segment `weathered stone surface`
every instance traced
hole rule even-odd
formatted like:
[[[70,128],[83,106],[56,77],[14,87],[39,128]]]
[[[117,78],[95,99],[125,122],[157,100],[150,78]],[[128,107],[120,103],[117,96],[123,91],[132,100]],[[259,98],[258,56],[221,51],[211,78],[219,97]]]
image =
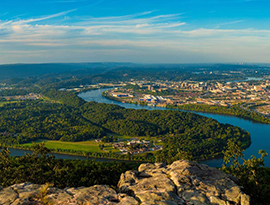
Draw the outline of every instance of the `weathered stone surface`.
[[[163,163],[147,164],[141,164],[137,171],[127,171],[121,175],[118,185],[118,192],[106,185],[97,185],[89,187],[70,188],[62,189],[29,183],[16,184],[12,186],[5,188],[0,187],[0,205],[32,205],[45,204],[78,205],[82,204],[87,205],[101,204],[99,205],[135,205],[139,204],[144,205],[201,205],[205,204],[224,205],[250,205],[250,197],[244,193],[241,188],[236,183],[237,179],[221,171],[211,167],[184,160],[181,160],[167,166]]]
[[[175,162],[170,165],[166,166],[163,164],[141,164],[137,172],[128,171],[122,175],[118,184],[120,190],[127,193],[132,194],[142,202],[142,204],[154,204],[161,201],[166,204],[171,203],[183,203],[183,201],[187,204],[197,205],[206,204],[227,204],[250,205],[250,199],[234,181],[238,181],[233,177],[215,168],[185,160],[181,160]]]
[[[63,190],[53,187],[46,187],[46,185],[39,185],[28,183],[21,184],[17,184],[7,188],[0,190],[0,204],[7,205],[34,205],[45,204],[68,205],[82,205],[80,204],[89,205],[99,204],[114,205],[124,205],[128,204],[133,205],[137,205],[138,201],[134,198],[125,194],[118,193],[107,185],[96,185],[91,187],[69,188]]]
[[[220,205],[226,205],[226,202],[217,197],[213,196],[208,197],[210,198],[210,200],[211,204]]]
[[[0,204],[2,205],[6,205],[10,204],[16,200],[19,196],[11,187],[9,187],[2,189],[0,192]]]
[[[159,202],[165,204],[172,204],[172,202],[177,202],[178,200],[178,195],[177,197],[175,186],[172,181],[168,178],[166,173],[162,173],[156,174],[152,176],[147,173],[145,173],[147,177],[141,177],[145,175],[141,173],[136,173],[130,174],[132,173],[128,172],[124,174],[123,173],[120,180],[118,186],[120,190],[129,194],[135,196],[144,204],[156,204]],[[133,178],[130,177],[133,176]]]
[[[40,192],[39,188],[40,190],[41,185],[34,184],[30,183],[23,183],[19,184],[16,184],[11,186],[12,189],[17,193],[18,193],[20,199],[27,199],[33,197],[39,193]]]
[[[96,185],[91,187],[85,188],[83,187],[79,188],[75,188],[67,189],[66,191],[71,194],[73,195],[71,200],[69,200],[70,203],[79,204],[83,204],[87,203],[92,204],[120,204],[120,202],[127,201],[131,201],[128,203],[131,203],[133,198],[129,197],[125,195],[118,195],[115,190],[106,185]],[[134,198],[133,203],[133,204],[137,204],[138,203]]]
[[[251,199],[249,195],[244,194],[242,195],[241,196],[241,204],[250,204]]]
[[[53,187],[51,187],[47,189],[47,193],[45,197],[43,197],[43,201],[44,201],[50,204],[63,204],[70,200],[72,197],[72,195],[63,190]]]
[[[124,192],[134,196],[143,204],[178,204],[180,199],[177,195],[176,188],[174,184],[168,177],[166,171],[166,167],[164,164],[160,163],[151,164],[147,163],[148,164],[143,164],[139,166],[138,171],[140,172],[134,171],[128,171],[122,174],[119,181],[118,186],[121,192]]]
[[[235,179],[231,176],[217,169],[204,165],[199,164],[192,162],[183,160],[181,161],[177,161],[172,164],[168,166],[168,173],[171,177],[172,181],[174,182],[178,189],[178,193],[180,197],[184,195],[186,191],[195,190],[199,193],[200,199],[201,202],[205,196],[209,202],[213,204],[224,204],[233,202],[235,204],[249,204],[249,197],[243,193],[240,187],[235,183]],[[186,201],[191,201],[195,198],[189,198],[188,196],[184,196]],[[200,203],[191,202],[195,204],[199,204]],[[204,203],[208,203],[206,200]]]

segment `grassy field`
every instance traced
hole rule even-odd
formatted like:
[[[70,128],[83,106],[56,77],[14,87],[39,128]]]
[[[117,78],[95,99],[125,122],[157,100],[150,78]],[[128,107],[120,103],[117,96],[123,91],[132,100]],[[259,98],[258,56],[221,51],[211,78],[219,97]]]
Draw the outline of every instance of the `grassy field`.
[[[40,141],[36,141],[36,143],[45,142],[45,146],[50,149],[62,149],[77,150],[89,152],[106,152],[110,151],[114,152],[118,152],[120,151],[115,149],[108,143],[109,144],[105,144],[104,150],[101,150],[98,145],[95,141],[91,141],[75,142],[54,141],[52,141],[54,140],[38,140]],[[24,146],[30,146],[33,144],[31,143],[26,143],[28,144],[24,144]]]
[[[117,134],[113,133],[115,134],[108,134],[110,137],[112,135],[118,138],[123,141],[125,141],[132,138],[136,138],[134,137],[128,136]]]
[[[103,150],[100,149],[98,143],[97,143],[93,140],[89,141],[73,142],[58,141],[52,140],[38,140],[34,142],[37,143],[45,142],[45,146],[50,149],[70,150],[73,150],[87,152],[92,152],[103,153],[107,152],[120,153],[119,149],[114,149],[111,144],[112,143],[105,143],[104,146]],[[163,145],[163,143],[161,142],[157,142],[159,140],[155,137],[150,137],[152,138],[146,137],[133,137],[114,134],[113,135],[118,138],[122,141],[126,141],[129,139],[133,138],[137,138],[140,140],[144,139],[145,140],[151,140],[156,142],[155,144],[158,145]],[[23,144],[23,146],[28,146],[28,147],[32,146],[32,143],[25,143],[27,144]],[[109,134],[107,135],[111,135],[113,134]]]
[[[123,141],[136,138],[136,139],[143,140],[151,140],[156,141],[158,140],[157,137],[151,137],[145,136],[135,137],[123,135],[115,134],[109,134],[112,135],[118,138],[122,141]]]
[[[5,105],[6,104],[15,103],[17,101],[1,101],[0,103],[0,107]]]

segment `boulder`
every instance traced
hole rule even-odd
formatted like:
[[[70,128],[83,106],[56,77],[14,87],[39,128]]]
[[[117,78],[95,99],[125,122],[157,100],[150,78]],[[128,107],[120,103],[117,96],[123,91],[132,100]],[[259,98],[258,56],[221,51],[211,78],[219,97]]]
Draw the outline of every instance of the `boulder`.
[[[10,187],[6,187],[8,188],[3,188],[0,192],[0,204],[7,205],[12,203],[13,202],[18,198],[19,198],[19,195]]]
[[[122,205],[126,204],[137,205],[138,203],[135,199],[131,197],[124,194],[117,194],[115,190],[106,185],[94,185],[96,186],[88,187],[74,188],[66,189],[66,192],[72,195],[72,199],[68,201],[69,202],[65,204],[111,204],[109,205],[118,204]]]
[[[129,194],[140,200],[141,204],[159,204],[157,203],[172,204],[177,203],[197,205],[208,204],[218,204],[222,205],[225,204],[250,205],[250,197],[243,192],[240,186],[236,184],[237,179],[227,174],[220,170],[201,164],[185,160],[179,160],[167,166],[161,163],[151,164],[141,164],[137,171],[129,171],[122,174],[118,186],[121,191]]]

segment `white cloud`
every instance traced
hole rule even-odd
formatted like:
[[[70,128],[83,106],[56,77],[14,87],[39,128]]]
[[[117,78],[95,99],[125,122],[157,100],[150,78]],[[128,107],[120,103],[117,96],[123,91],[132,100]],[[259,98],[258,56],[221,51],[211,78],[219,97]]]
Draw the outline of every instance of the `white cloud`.
[[[58,17],[63,16],[67,14],[77,10],[78,9],[74,9],[70,10],[58,13],[51,15],[46,16],[38,18],[27,19],[25,20],[21,20],[13,22],[13,24],[17,24],[15,25],[21,24],[25,24],[35,22],[42,21]]]
[[[144,60],[149,55],[149,62],[153,61],[153,57],[155,53],[159,56],[166,55],[170,60],[169,54],[174,56],[173,59],[177,60],[177,55],[182,62],[187,51],[189,60],[193,56],[201,55],[196,59],[203,60],[202,56],[210,62],[212,58],[222,60],[224,55],[228,59],[251,60],[260,59],[270,53],[270,30],[258,30],[250,28],[242,29],[221,29],[220,27],[226,25],[230,25],[243,22],[242,20],[222,23],[213,29],[199,28],[191,30],[187,30],[187,23],[182,21],[182,14],[154,15],[159,11],[149,11],[122,16],[101,17],[97,18],[91,17],[73,17],[69,18],[63,23],[50,23],[50,19],[61,17],[76,10],[71,10],[36,18],[7,21],[0,21],[0,42],[2,55],[11,55],[8,57],[3,56],[2,59],[7,59],[16,58],[20,55],[31,56],[44,55],[49,62],[58,58],[63,60],[66,55],[68,61],[83,59],[74,53],[73,58],[70,52],[85,53],[84,57],[86,60],[88,55],[101,55],[106,53],[106,56],[109,60],[119,54],[118,60],[124,52],[130,52],[123,56],[129,56],[131,60],[131,54],[136,54],[138,57],[141,50]],[[110,59],[109,54],[113,54]],[[45,24],[43,20],[47,20]]]
[[[214,38],[214,37],[218,38],[226,36],[228,37],[231,36],[240,36],[238,37],[247,36],[258,36],[258,37],[262,36],[266,36],[270,35],[270,30],[265,30],[247,29],[209,29],[199,28],[201,29],[197,29],[189,31],[181,31],[181,33],[185,34],[189,37],[198,37],[202,38],[205,37],[209,37]]]
[[[239,21],[234,21],[222,23],[218,24],[215,28],[220,28],[220,27],[229,25],[236,24],[244,22],[244,20],[237,20]]]

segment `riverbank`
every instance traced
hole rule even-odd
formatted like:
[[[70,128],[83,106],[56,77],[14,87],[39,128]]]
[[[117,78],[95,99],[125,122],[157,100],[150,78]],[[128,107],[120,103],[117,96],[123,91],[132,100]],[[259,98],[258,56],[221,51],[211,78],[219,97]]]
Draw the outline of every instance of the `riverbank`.
[[[103,160],[119,161],[138,162],[153,162],[156,160],[152,159],[153,160],[149,159],[147,160],[141,156],[129,155],[123,155],[111,153],[107,153],[91,152],[77,150],[63,149],[50,149],[51,152],[49,153],[55,154],[59,154],[69,156],[76,156],[83,157],[86,159],[99,159],[105,161]],[[33,152],[33,150],[31,146],[18,145],[10,146],[10,145],[6,147],[13,149]]]
[[[152,162],[154,161],[139,160],[121,159],[110,157],[95,157],[87,155],[77,153],[73,153],[65,152],[64,150],[60,151],[51,150],[50,154],[51,154],[57,158],[60,159],[69,159],[73,160],[77,159],[82,160],[94,160],[100,162],[128,162],[141,163]],[[27,153],[30,154],[34,151],[30,148],[13,146],[7,146],[8,148],[11,152],[11,156],[24,156],[26,152]]]
[[[153,163],[156,161],[139,160],[141,161],[136,160],[122,159],[112,158],[106,157],[108,158],[102,157],[103,158],[98,157],[94,157],[80,154],[57,151],[52,151],[48,154],[55,156],[54,157],[58,159],[78,160],[94,160],[98,162],[119,162],[142,163]],[[222,166],[223,160],[223,156],[221,155],[216,156],[216,157],[205,160],[192,160],[201,164],[206,164],[213,167],[217,167],[218,168]],[[33,150],[25,147],[18,147],[8,146],[8,148],[11,152],[11,156],[18,156],[20,157],[25,155],[26,154],[32,154]]]
[[[110,100],[116,101],[122,103],[134,104],[135,105],[146,106],[149,104],[146,102],[140,102],[140,103],[129,101],[122,100],[116,97],[114,97],[110,95],[109,94],[107,91],[103,91],[105,92],[102,92],[102,96]]]
[[[235,105],[231,107],[217,106],[213,105],[199,104],[187,104],[183,105],[169,105],[165,106],[166,108],[173,109],[183,110],[199,112],[207,113],[220,114],[225,115],[234,116],[252,121],[266,124],[270,124],[270,118],[266,117],[260,113],[242,108],[241,106]],[[143,106],[147,106],[148,102],[139,102],[139,103],[131,101],[127,101],[116,97],[110,96],[106,89],[106,91],[102,92],[102,96],[110,100],[119,102],[121,103],[125,103],[138,105]],[[151,107],[165,107],[156,105],[154,106]]]
[[[264,116],[252,111],[248,111],[236,105],[231,107],[214,106],[210,105],[192,104],[188,104],[186,105],[182,105],[178,106],[174,105],[168,105],[167,108],[184,110],[191,111],[207,113],[219,114],[231,116],[235,116],[243,119],[250,120],[254,122],[257,122],[265,124],[270,124],[270,119]]]

